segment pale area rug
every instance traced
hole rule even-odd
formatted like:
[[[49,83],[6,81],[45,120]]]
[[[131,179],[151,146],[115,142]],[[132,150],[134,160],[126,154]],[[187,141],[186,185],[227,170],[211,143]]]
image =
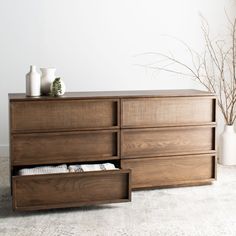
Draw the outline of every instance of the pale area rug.
[[[0,235],[13,236],[35,236],[39,235],[52,236],[71,236],[75,235],[84,236],[119,236],[143,236],[147,235],[156,236],[236,236],[236,167],[218,167],[218,181],[212,185],[206,186],[165,189],[133,192],[131,203],[111,204],[94,207],[86,207],[73,209],[51,210],[38,212],[20,213],[14,213],[11,209],[11,202],[9,190],[9,181],[8,162],[7,158],[0,158]]]

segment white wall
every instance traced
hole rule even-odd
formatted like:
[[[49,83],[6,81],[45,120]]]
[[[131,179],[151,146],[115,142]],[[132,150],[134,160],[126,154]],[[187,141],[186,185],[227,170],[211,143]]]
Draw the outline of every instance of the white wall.
[[[202,49],[203,41],[201,36],[199,11],[206,17],[214,33],[222,33],[225,29],[225,22],[224,7],[231,13],[236,10],[235,1],[231,0],[107,0],[40,0],[36,1],[28,0],[0,0],[0,115],[0,154],[7,151],[8,139],[8,93],[25,92],[25,75],[31,63],[41,67],[56,66],[58,75],[63,77],[69,91],[106,90],[164,89],[168,88],[200,88],[197,84],[189,80],[183,80],[167,74],[158,74],[135,65],[135,64],[148,62],[149,58],[135,57],[136,54],[152,51],[166,51],[171,50],[185,60],[189,60],[178,43],[163,36],[170,35],[182,39],[197,50]]]

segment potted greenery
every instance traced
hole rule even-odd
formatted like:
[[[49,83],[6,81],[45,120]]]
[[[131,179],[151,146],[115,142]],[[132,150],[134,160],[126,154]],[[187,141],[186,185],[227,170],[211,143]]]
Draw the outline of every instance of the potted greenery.
[[[63,81],[59,76],[58,78],[54,78],[56,79],[52,82],[50,89],[50,96],[62,96],[65,92],[65,85]]]

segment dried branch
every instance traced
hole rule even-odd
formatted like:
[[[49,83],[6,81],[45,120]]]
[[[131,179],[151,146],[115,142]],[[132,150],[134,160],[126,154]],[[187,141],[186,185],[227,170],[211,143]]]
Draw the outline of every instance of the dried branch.
[[[216,94],[218,98],[218,104],[227,125],[232,125],[236,119],[236,113],[235,109],[236,103],[236,18],[232,22],[226,14],[230,27],[230,44],[226,44],[227,40],[213,40],[210,35],[209,26],[205,18],[201,16],[202,20],[202,30],[205,43],[205,49],[202,55],[192,49],[185,43],[183,41],[179,40],[188,52],[192,63],[191,65],[187,64],[170,54],[171,55],[155,52],[145,53],[141,55],[155,55],[162,59],[160,60],[166,62],[164,66],[158,63],[143,65],[145,67],[161,71],[178,74],[196,80],[201,84],[209,91]]]

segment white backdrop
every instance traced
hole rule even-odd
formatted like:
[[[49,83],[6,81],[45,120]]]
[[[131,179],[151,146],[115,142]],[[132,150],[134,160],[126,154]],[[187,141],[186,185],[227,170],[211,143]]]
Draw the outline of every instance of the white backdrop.
[[[195,88],[202,88],[191,80],[182,79],[163,73],[156,73],[136,65],[140,63],[148,63],[151,58],[134,56],[144,52],[166,52],[170,51],[186,62],[191,61],[177,42],[162,35],[169,35],[183,40],[197,50],[201,50],[204,43],[201,32],[199,12],[206,17],[214,35],[218,35],[226,33],[224,8],[232,15],[236,9],[235,1],[229,0],[102,0],[0,0],[0,120],[0,155],[6,154],[8,147],[8,93],[25,92],[25,75],[28,71],[30,63],[42,67],[57,67],[57,76],[62,76],[67,86],[67,91],[116,90]]]

